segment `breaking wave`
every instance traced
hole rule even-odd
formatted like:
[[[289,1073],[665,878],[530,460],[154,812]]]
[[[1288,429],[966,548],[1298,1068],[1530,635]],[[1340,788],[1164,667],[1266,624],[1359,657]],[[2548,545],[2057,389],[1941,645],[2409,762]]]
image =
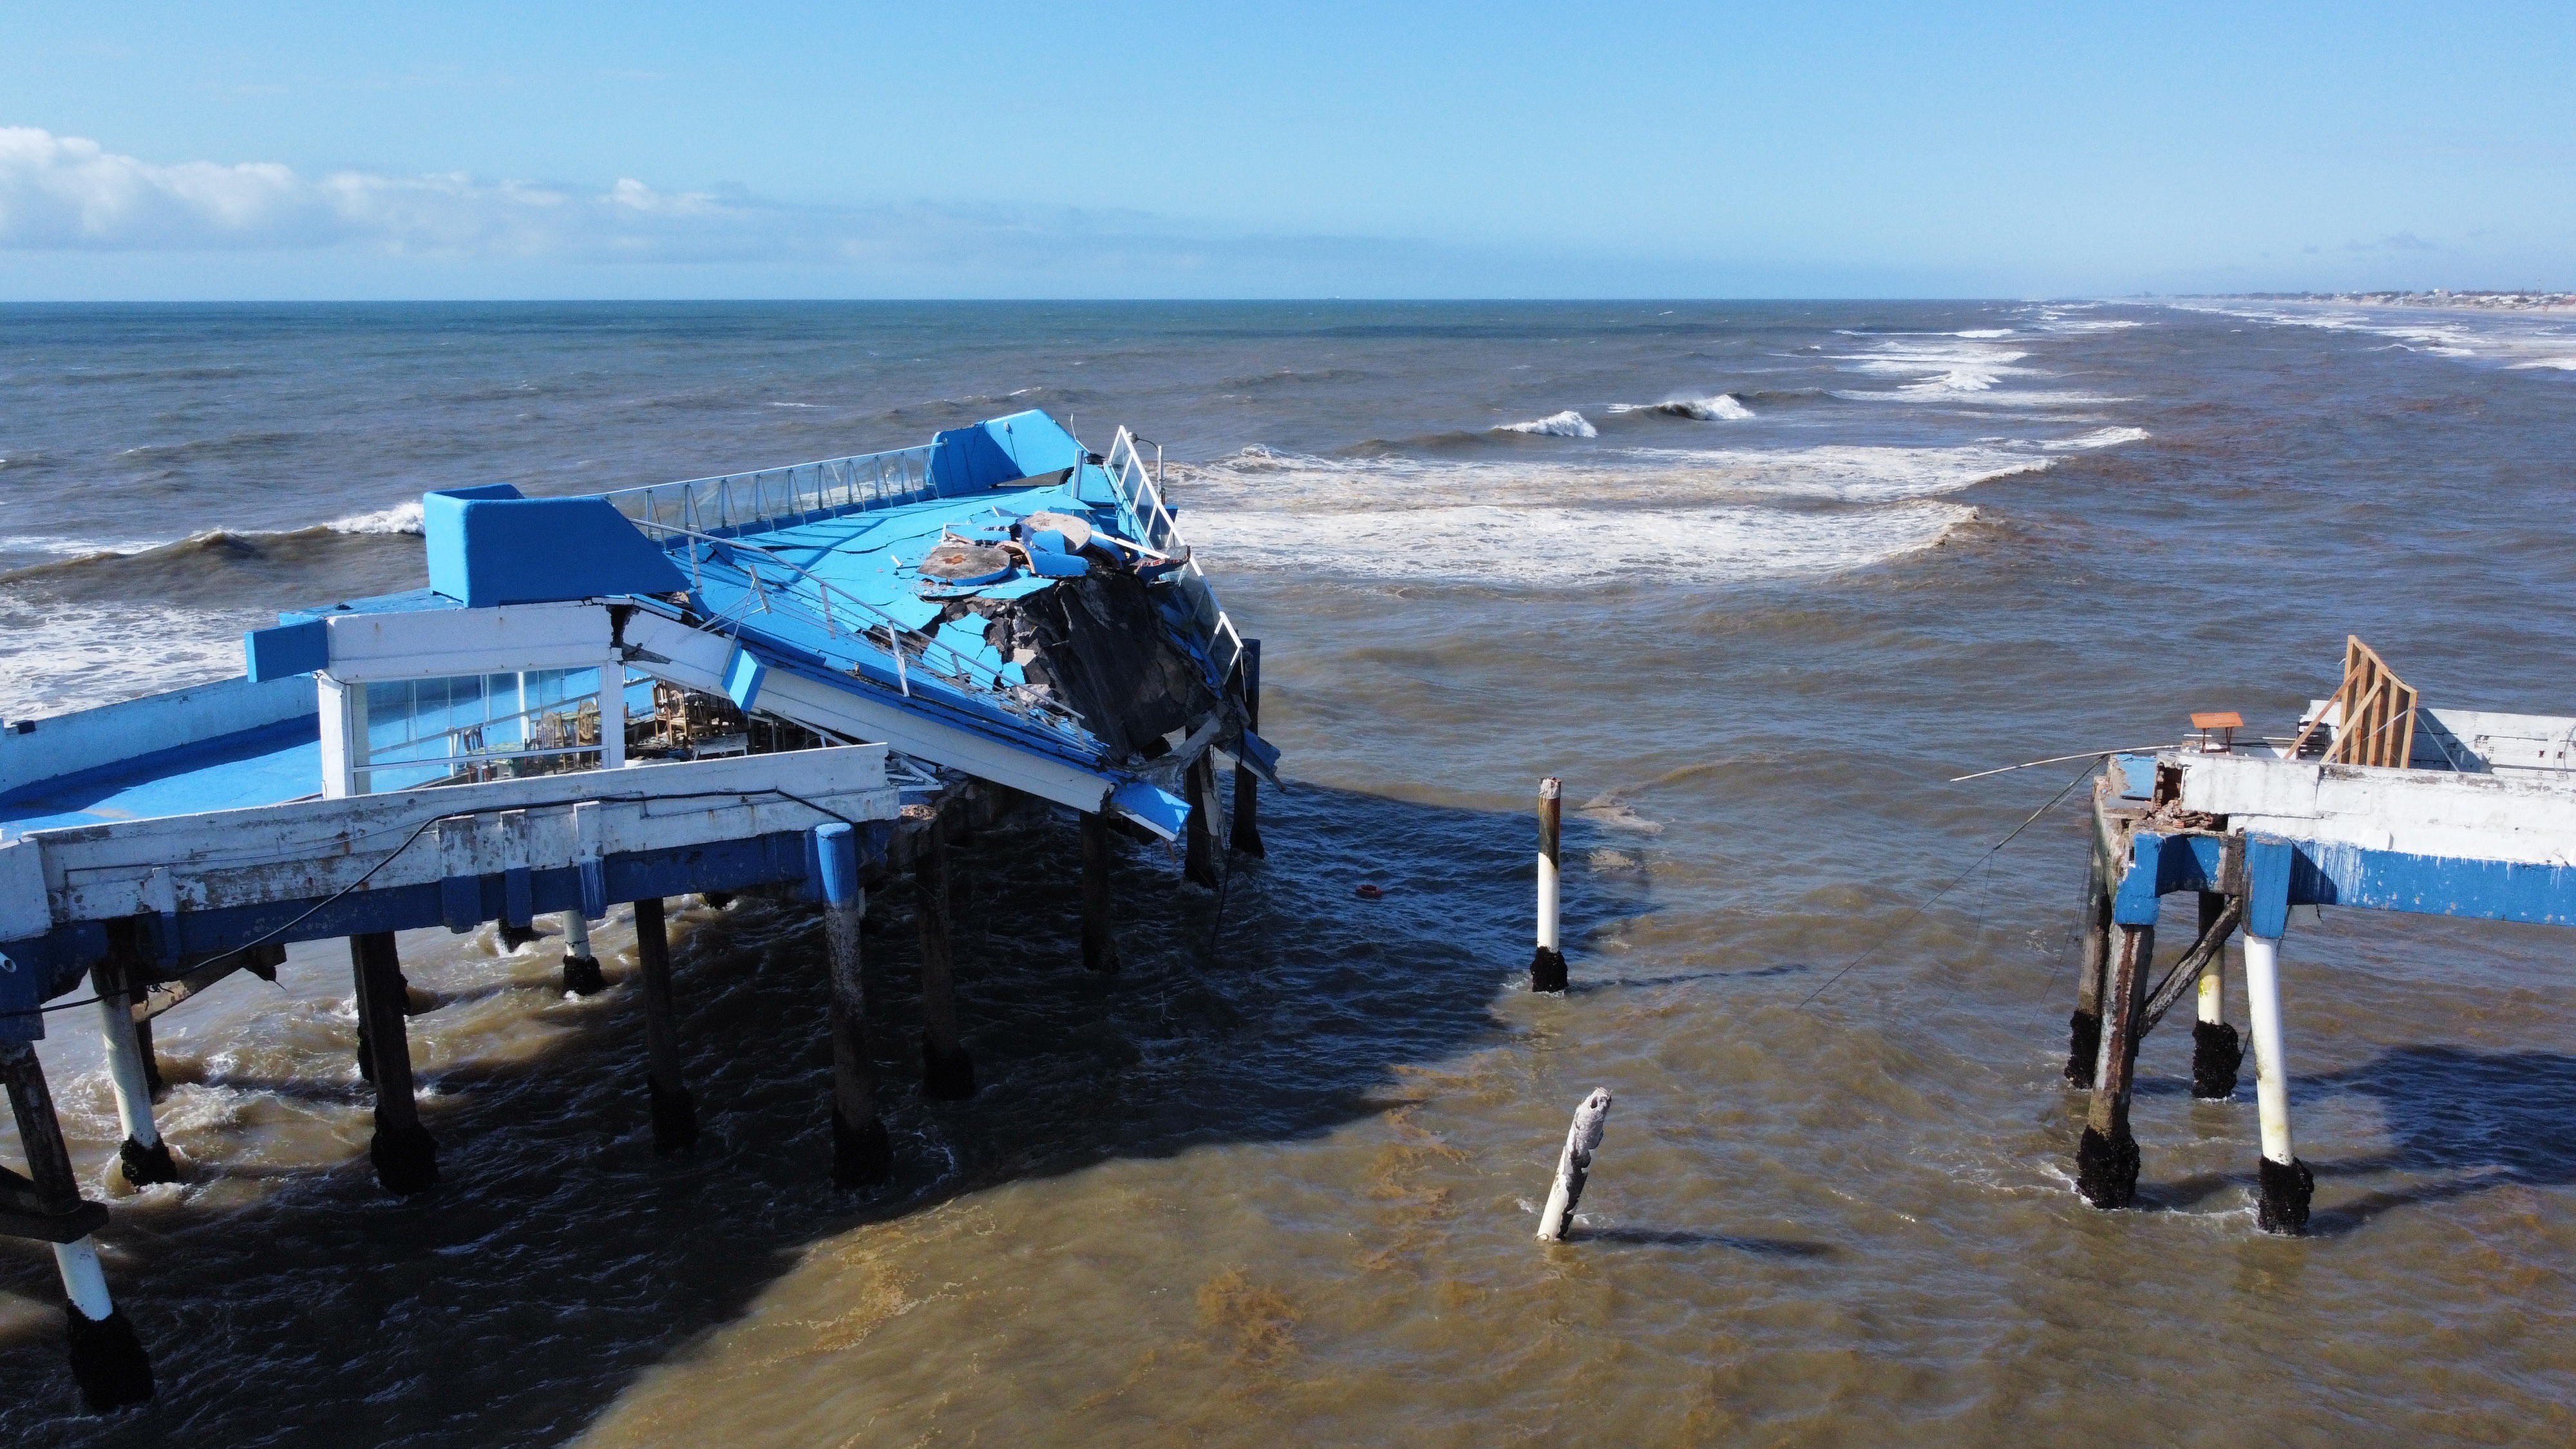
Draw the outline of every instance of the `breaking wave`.
[[[1609,410],[1613,415],[1644,412],[1703,421],[1738,421],[1752,419],[1757,415],[1733,394],[1718,394],[1707,398],[1679,398],[1651,404],[1613,404]]]
[[[357,535],[378,534],[400,534],[417,535],[422,532],[422,504],[416,499],[382,509],[340,518],[323,525],[325,529],[336,533]]]
[[[2074,438],[2044,442],[2039,446],[2052,452],[2088,450],[2145,440],[2150,435],[2146,429],[2132,426],[2114,426],[2102,428]]]
[[[1491,431],[1589,439],[1599,436],[1596,427],[1579,412],[1569,409],[1538,419],[1498,425]]]

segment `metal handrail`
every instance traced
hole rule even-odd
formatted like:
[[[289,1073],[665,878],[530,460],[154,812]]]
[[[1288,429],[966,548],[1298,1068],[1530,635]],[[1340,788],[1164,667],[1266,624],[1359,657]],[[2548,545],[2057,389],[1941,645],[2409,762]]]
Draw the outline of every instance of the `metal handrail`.
[[[1163,550],[1186,554],[1183,570],[1195,587],[1194,602],[1204,602],[1216,616],[1209,630],[1210,654],[1220,640],[1231,643],[1231,652],[1222,662],[1214,660],[1220,687],[1246,651],[1245,642],[1225,609],[1215,599],[1213,588],[1165,504],[1158,484],[1162,449],[1156,444],[1154,468],[1149,472],[1132,431],[1121,426],[1103,467],[1120,494],[1120,501],[1137,520],[1145,542]],[[1132,490],[1128,482],[1131,473],[1135,482]]]
[[[929,469],[934,443],[909,448],[617,490],[599,494],[635,522],[701,530],[727,530],[729,537],[752,525],[893,506],[931,496]]]
[[[685,538],[754,553],[813,587],[820,605],[819,616],[827,639],[837,640],[845,637],[890,654],[902,692],[910,694],[904,651],[897,640],[906,633],[922,641],[918,654],[921,664],[934,675],[969,693],[993,696],[1001,708],[1051,727],[1059,726],[1065,713],[1053,705],[1027,697],[993,670],[986,673],[980,663],[929,634],[907,628],[900,619],[832,584],[766,547],[735,537],[725,538],[638,519],[638,528],[669,537]],[[755,569],[745,566],[764,613],[772,607],[768,587]],[[702,561],[694,547],[689,549],[693,585],[703,593]],[[832,603],[836,595],[855,619],[847,627],[833,614]],[[887,643],[879,646],[872,635],[879,629],[886,630]],[[933,650],[949,663],[945,670],[932,660]],[[740,624],[730,615],[709,622]],[[782,586],[781,593],[793,600],[794,590]]]

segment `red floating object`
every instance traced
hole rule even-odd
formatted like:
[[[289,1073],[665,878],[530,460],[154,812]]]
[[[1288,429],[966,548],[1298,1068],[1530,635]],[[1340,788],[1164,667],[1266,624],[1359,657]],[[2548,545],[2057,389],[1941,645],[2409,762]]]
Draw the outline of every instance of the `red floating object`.
[[[1355,894],[1360,898],[1366,900],[1377,900],[1383,898],[1385,892],[1378,885],[1365,883],[1356,887]]]

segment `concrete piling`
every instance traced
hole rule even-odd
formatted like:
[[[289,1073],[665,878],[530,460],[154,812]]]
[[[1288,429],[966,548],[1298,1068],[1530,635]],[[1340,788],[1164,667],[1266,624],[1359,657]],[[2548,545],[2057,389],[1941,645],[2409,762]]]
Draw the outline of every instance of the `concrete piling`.
[[[1606,1089],[1596,1089],[1576,1108],[1547,1202],[1542,1211],[1538,1237],[1543,1240],[1562,1241],[1571,1226],[1595,1156],[1603,1138],[1613,1095]]]
[[[2154,926],[2118,924],[2117,941],[2102,990],[2103,1028],[2096,1060],[2091,1100],[2077,1158],[2079,1192],[2094,1206],[2106,1209],[2124,1208],[2132,1201],[2139,1172],[2139,1153],[2130,1128],[2131,1091],[2154,944]]]
[[[152,1112],[153,1093],[132,1004],[139,975],[132,920],[108,924],[109,955],[92,966],[91,979],[110,1082],[124,1136],[119,1152],[120,1170],[131,1186],[140,1187],[176,1181],[179,1176],[167,1145],[159,1136]]]
[[[660,897],[646,897],[633,902],[639,964],[645,1008],[648,1088],[656,1150],[667,1153],[686,1150],[696,1143],[698,1132],[693,1103],[682,1078],[664,902]]]
[[[1185,787],[1189,808],[1185,832],[1184,877],[1190,882],[1213,891],[1223,883],[1217,860],[1215,827],[1220,810],[1215,786],[1213,759],[1204,753],[1186,770]]]
[[[1562,993],[1568,989],[1568,974],[1559,939],[1559,856],[1562,786],[1558,777],[1547,777],[1540,782],[1538,815],[1537,900],[1536,949],[1530,969],[1530,988],[1533,992]]]
[[[2193,1061],[2193,1094],[2196,1099],[2222,1101],[2231,1097],[2237,1085],[2243,1050],[2236,1029],[2225,1021],[2223,972],[2226,945],[2223,938],[2216,941],[2198,976]],[[2199,892],[2200,931],[2205,939],[2220,925],[2228,907],[2228,897],[2221,892]]]
[[[861,929],[866,906],[859,879],[859,844],[850,825],[832,822],[816,829],[816,845],[825,899],[825,922],[829,956],[829,1018],[833,1071],[832,1116],[833,1182],[840,1187],[864,1187],[884,1182],[891,1174],[891,1143],[876,1106],[873,1067],[866,1048],[866,1001],[862,967]]]
[[[2296,1234],[2305,1230],[2313,1191],[2313,1173],[2296,1155],[2287,1102],[2287,1074],[2278,990],[2278,937],[2258,937],[2249,931],[2245,943],[2245,974],[2257,1077],[2256,1087],[2261,1144],[2257,1224],[2267,1231]]]
[[[1257,857],[1267,855],[1257,826],[1258,778],[1239,758],[1235,771],[1234,810],[1229,844],[1232,849]],[[1244,695],[1247,729],[1257,731],[1259,726],[1261,644],[1258,639],[1245,639],[1239,664]]]
[[[604,973],[592,950],[587,919],[580,908],[575,908],[561,912],[560,921],[565,939],[562,973],[562,989],[569,994],[588,996],[602,992],[606,986]]]
[[[405,1018],[406,991],[394,932],[376,932],[349,938],[364,1045],[375,1089],[374,1131],[369,1150],[380,1183],[387,1191],[405,1196],[426,1192],[438,1183],[435,1139],[419,1124]]]
[[[2093,843],[2087,882],[2079,964],[2078,1002],[2069,1020],[2069,1048],[2063,1076],[2072,1087],[2088,1089],[2094,1085],[2096,1064],[2100,1049],[2102,988],[2111,953],[2113,903],[2108,852],[2097,831]]]
[[[1108,973],[1118,970],[1118,955],[1112,927],[1112,895],[1110,873],[1113,860],[1113,843],[1107,815],[1094,810],[1081,815],[1081,893],[1082,905],[1081,944],[1083,964],[1092,971]]]
[[[0,1042],[0,1069],[27,1161],[26,1178],[0,1177],[0,1216],[8,1217],[11,1232],[50,1242],[66,1295],[66,1329],[71,1366],[86,1405],[95,1413],[149,1400],[155,1392],[151,1365],[130,1322],[112,1303],[91,1234],[106,1220],[104,1208],[83,1201],[39,1060],[29,1042]]]
[[[962,1045],[956,1011],[950,950],[947,849],[943,833],[935,827],[923,831],[913,863],[920,948],[923,1025],[924,1094],[938,1100],[960,1100],[975,1094],[976,1083],[972,1059]]]

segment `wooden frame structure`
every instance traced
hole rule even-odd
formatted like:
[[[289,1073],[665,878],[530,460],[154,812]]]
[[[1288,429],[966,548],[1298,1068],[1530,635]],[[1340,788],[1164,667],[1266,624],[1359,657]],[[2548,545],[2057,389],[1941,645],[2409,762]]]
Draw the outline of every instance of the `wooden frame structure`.
[[[2396,677],[2377,653],[2355,636],[2348,636],[2343,680],[2326,708],[2302,729],[2288,756],[2299,759],[2313,733],[2325,726],[2328,712],[2336,714],[2333,739],[2324,756],[2324,763],[2403,768],[2410,762],[2419,693]]]

